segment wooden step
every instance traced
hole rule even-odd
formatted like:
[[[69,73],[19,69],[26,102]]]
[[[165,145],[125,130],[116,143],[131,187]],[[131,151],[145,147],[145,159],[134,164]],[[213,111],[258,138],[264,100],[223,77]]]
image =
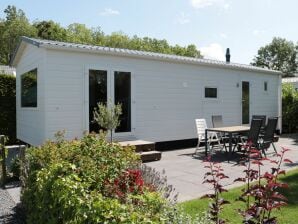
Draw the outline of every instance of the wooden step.
[[[139,152],[139,153],[141,157],[142,162],[147,162],[160,160],[161,159],[161,155],[162,153],[158,151],[148,151],[146,152]]]
[[[154,151],[155,149],[155,142],[146,141],[142,140],[135,140],[131,141],[123,141],[118,143],[122,146],[126,146],[128,145],[135,146],[136,148],[136,152],[141,152]]]
[[[142,162],[156,161],[161,159],[161,152],[157,151],[155,151],[155,142],[153,142],[142,140],[135,140],[131,141],[123,141],[118,143],[122,146],[129,146],[127,145],[135,146],[136,148],[136,152],[139,153],[141,158]]]

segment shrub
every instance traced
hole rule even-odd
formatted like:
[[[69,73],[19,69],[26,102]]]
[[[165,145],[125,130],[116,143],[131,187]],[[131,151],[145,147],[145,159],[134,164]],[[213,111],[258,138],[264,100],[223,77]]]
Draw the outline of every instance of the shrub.
[[[298,116],[297,118],[298,110],[298,91],[295,90],[294,86],[289,83],[284,83],[282,86],[282,119],[284,128],[290,133],[298,130],[295,129],[298,127]]]
[[[9,171],[11,172],[14,178],[19,179],[20,175],[20,159],[17,157],[13,159],[11,163]]]
[[[27,223],[132,223],[191,223],[187,216],[181,215],[181,212],[171,203],[164,198],[160,192],[156,191],[157,187],[152,183],[150,184],[143,179],[143,172],[140,168],[140,161],[133,147],[122,147],[118,144],[105,142],[104,138],[93,135],[87,135],[80,140],[66,141],[60,137],[56,142],[48,142],[40,147],[27,148],[27,152],[22,170],[23,191],[21,199],[27,215]]]
[[[14,76],[8,75],[4,75],[0,74],[0,134],[8,136],[9,140],[8,143],[15,143],[16,139],[16,85],[16,80]]]

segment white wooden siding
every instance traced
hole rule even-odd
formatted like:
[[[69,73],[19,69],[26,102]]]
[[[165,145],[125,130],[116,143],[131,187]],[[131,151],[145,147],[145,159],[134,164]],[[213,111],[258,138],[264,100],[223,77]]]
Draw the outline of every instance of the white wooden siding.
[[[17,138],[27,143],[34,145],[38,145],[42,143],[45,139],[45,125],[44,94],[44,76],[46,72],[44,68],[45,53],[45,49],[41,49],[36,47],[32,45],[27,45],[21,58],[16,68],[16,97],[17,119]],[[25,73],[36,68],[38,69],[37,78],[37,108],[22,108],[21,106],[20,97],[21,93],[20,88],[20,76]]]
[[[46,99],[45,104],[45,118],[46,124],[45,138],[51,138],[59,130],[66,130],[67,138],[81,137],[85,127],[84,119],[90,115],[84,113],[84,98],[84,72],[86,67],[95,66],[112,70],[133,71],[134,80],[135,112],[133,118],[133,129],[135,138],[153,141],[162,141],[195,138],[196,134],[194,119],[199,118],[206,118],[209,126],[211,125],[211,114],[223,115],[224,125],[235,125],[241,123],[241,81],[250,81],[250,114],[264,114],[268,116],[278,116],[278,75],[216,68],[158,61],[109,56],[87,53],[78,53],[63,51],[47,50],[45,86],[44,87]],[[218,99],[204,99],[204,87],[211,84],[218,87]],[[268,81],[268,93],[264,92],[263,81]]]

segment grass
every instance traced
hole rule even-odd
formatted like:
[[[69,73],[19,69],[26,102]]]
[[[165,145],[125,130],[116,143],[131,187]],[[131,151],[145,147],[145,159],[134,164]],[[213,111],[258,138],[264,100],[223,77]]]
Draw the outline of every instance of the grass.
[[[288,189],[283,190],[282,194],[288,198],[288,205],[282,208],[281,210],[273,212],[272,215],[278,217],[278,223],[293,224],[298,223],[298,213],[297,215],[298,209],[298,169],[294,169],[296,170],[289,171],[286,175],[281,177],[280,180],[290,185]],[[237,209],[244,208],[244,202],[235,201],[237,197],[241,194],[241,187],[238,188],[234,188],[223,194],[223,197],[232,203],[228,205],[225,205],[222,213],[221,217],[229,221],[226,223],[237,224],[242,223],[242,217],[237,213]],[[208,199],[197,199],[181,203],[180,205],[185,211],[185,212],[194,217],[197,214],[206,211],[208,208],[208,203],[209,203]]]

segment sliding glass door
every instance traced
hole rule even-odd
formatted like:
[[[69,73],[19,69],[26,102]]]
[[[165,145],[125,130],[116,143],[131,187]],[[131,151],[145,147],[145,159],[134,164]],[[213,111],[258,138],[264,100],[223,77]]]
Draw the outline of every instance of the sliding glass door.
[[[122,108],[122,114],[120,117],[120,123],[119,127],[114,131],[117,133],[124,133],[131,132],[131,72],[123,71],[115,71],[101,70],[91,69],[88,71],[89,75],[89,97],[88,95],[89,103],[89,132],[98,132],[101,128],[94,121],[93,113],[98,103],[104,103],[106,104],[108,100],[115,104],[121,104]]]

